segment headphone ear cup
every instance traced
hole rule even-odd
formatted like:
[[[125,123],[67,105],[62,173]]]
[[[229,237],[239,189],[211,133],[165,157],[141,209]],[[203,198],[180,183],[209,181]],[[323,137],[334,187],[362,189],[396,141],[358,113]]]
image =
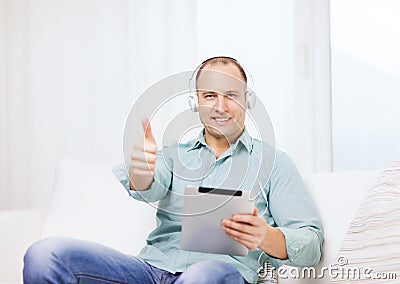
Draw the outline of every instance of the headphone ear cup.
[[[246,108],[249,109],[253,109],[256,103],[256,96],[254,92],[250,90],[249,89],[246,93]]]
[[[195,94],[191,93],[188,98],[188,100],[189,106],[193,113],[194,112],[198,112],[198,99],[197,94]]]

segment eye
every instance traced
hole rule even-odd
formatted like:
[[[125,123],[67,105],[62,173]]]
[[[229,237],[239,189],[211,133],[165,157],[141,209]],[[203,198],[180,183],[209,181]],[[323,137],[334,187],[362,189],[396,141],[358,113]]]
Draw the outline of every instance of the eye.
[[[237,96],[237,94],[233,93],[227,93],[226,96],[231,99],[235,99]]]
[[[209,100],[214,99],[216,95],[212,93],[206,93],[202,96],[206,99]]]

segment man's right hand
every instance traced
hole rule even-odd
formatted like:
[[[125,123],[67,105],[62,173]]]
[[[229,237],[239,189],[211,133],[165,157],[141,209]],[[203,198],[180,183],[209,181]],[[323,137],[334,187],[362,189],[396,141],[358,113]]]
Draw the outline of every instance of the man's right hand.
[[[131,156],[131,165],[129,171],[130,181],[130,185],[131,189],[138,190],[145,190],[149,188],[153,181],[154,177],[154,172],[156,164],[157,147],[155,139],[151,131],[151,127],[148,118],[142,118],[142,124],[144,132],[144,139],[143,143],[135,144]]]

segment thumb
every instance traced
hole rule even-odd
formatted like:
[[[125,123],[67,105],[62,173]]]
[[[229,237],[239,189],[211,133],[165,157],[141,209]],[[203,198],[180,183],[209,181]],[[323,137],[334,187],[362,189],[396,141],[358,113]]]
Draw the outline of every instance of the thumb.
[[[258,209],[259,208],[255,207],[253,212],[253,216],[258,216]]]
[[[155,143],[155,139],[151,130],[151,127],[149,119],[147,117],[142,119],[142,126],[144,131],[145,137],[145,139],[151,140],[150,141]]]

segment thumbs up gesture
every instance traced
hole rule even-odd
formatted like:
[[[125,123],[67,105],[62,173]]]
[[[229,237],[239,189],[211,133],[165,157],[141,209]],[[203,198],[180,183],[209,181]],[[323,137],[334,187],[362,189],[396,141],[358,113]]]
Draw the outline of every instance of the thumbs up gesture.
[[[141,143],[135,144],[131,156],[131,165],[129,170],[130,182],[131,189],[138,190],[144,190],[148,189],[153,181],[154,177],[154,172],[156,164],[157,145],[154,137],[152,133],[150,123],[148,119],[144,118],[142,121],[142,125],[144,132],[144,141]]]

